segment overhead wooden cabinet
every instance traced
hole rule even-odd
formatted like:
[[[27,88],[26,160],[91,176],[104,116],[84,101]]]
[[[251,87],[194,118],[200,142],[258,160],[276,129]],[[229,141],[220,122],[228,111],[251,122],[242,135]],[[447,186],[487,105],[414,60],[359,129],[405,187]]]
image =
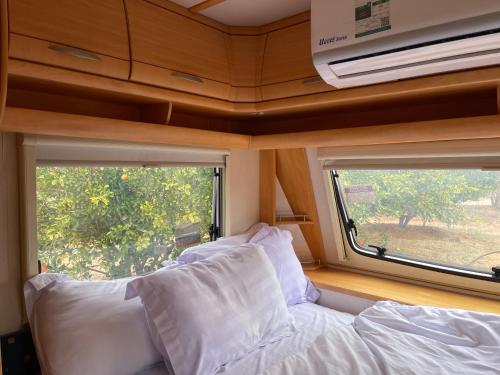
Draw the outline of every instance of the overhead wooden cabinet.
[[[312,57],[310,35],[310,22],[303,22],[298,24],[280,29],[269,33],[267,37],[267,42],[262,67],[262,73],[261,86],[263,100],[268,100],[310,94],[320,92],[333,90],[332,86],[328,85],[321,80],[313,64]]]
[[[229,36],[219,30],[191,19],[155,4],[142,0],[126,0],[129,20],[133,65],[131,78],[133,81],[191,92],[198,94],[225,99],[229,99],[230,89],[230,79],[228,53],[229,47]]]
[[[73,69],[121,79],[128,79],[130,67],[130,58],[126,17],[124,5],[121,0],[91,1],[85,0],[9,0],[10,24],[10,57]]]

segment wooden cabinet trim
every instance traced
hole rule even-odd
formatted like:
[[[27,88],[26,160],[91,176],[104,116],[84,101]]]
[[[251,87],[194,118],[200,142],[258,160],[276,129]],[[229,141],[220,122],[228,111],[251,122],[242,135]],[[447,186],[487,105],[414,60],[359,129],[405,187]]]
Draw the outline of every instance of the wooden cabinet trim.
[[[0,125],[0,131],[23,133],[83,138],[139,142],[145,143],[179,145],[198,147],[209,147],[225,149],[248,149],[250,136],[207,130],[203,130],[167,125],[162,125],[132,121],[96,117],[19,108],[6,107],[4,119]]]
[[[191,82],[181,77],[176,77],[174,73],[184,73],[135,61],[132,61],[132,73],[130,79],[133,82],[145,83],[154,86],[163,87],[171,89],[178,90],[198,95],[226,100],[228,100],[232,87],[228,84],[200,77],[202,82]],[[187,74],[186,78],[191,75]]]
[[[10,33],[10,46],[9,51],[10,57],[50,65],[62,67],[66,69],[76,70],[109,77],[126,80],[129,76],[130,64],[129,60],[124,60],[108,56],[95,53],[97,60],[83,59],[58,52],[50,48],[52,46],[65,46],[65,45],[27,36],[20,35],[16,33]],[[71,45],[66,47],[74,48]]]
[[[308,95],[337,90],[332,86],[322,81],[307,83],[306,80],[320,78],[320,77],[316,75],[316,76],[301,78],[303,79],[285,81],[272,84],[264,85],[260,86],[262,94],[262,101],[272,101],[272,100],[306,96]]]
[[[122,58],[103,53],[101,53],[93,49],[90,49],[82,48],[72,45],[63,43],[53,40],[49,40],[26,34],[11,31],[9,35],[13,35],[21,37],[39,41],[53,44],[58,45],[65,46],[85,51],[101,56],[103,56],[118,60],[126,61],[130,61],[129,58]]]

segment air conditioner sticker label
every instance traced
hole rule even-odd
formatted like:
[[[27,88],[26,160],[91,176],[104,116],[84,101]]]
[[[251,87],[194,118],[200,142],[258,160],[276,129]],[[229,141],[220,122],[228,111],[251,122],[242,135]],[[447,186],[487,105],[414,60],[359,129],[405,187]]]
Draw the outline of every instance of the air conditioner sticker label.
[[[362,37],[391,29],[390,16],[390,0],[375,0],[371,1],[363,0],[355,0],[355,6],[356,38]]]

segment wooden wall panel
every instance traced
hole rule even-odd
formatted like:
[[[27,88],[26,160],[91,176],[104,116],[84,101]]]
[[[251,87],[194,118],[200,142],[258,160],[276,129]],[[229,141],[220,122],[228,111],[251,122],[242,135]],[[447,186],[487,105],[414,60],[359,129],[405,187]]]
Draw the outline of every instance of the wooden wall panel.
[[[0,4],[0,122],[1,124],[5,107],[7,93],[8,71],[7,65],[8,63],[8,49],[9,45],[8,24],[8,16],[7,1],[1,1]]]
[[[19,229],[19,194],[16,146],[16,134],[0,133],[0,139],[2,152],[0,160],[0,264],[1,273],[0,278],[0,334],[5,334],[20,329],[22,325],[23,310],[21,270],[21,253],[19,243],[20,234]]]
[[[280,149],[276,151],[276,174],[292,210],[296,214],[308,214],[312,222],[312,225],[301,225],[300,227],[306,241],[315,260],[320,260],[322,264],[326,264],[326,260],[322,235],[319,221],[314,193],[306,151],[304,148],[284,150]]]
[[[275,225],[276,221],[276,150],[264,150],[260,152],[260,221],[267,223],[270,225]]]

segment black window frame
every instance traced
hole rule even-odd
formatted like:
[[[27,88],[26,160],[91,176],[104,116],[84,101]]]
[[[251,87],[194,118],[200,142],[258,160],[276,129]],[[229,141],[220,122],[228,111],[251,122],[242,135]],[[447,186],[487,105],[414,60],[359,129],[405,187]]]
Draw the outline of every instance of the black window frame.
[[[213,241],[223,236],[224,224],[224,201],[225,197],[224,192],[224,168],[218,167],[213,169],[213,185],[212,208],[212,221],[209,228],[210,240]]]
[[[354,221],[349,216],[348,210],[341,194],[341,186],[336,169],[332,169],[330,172],[332,183],[334,196],[338,211],[348,243],[351,249],[356,253],[370,258],[432,271],[493,282],[500,282],[500,272],[495,271],[490,274],[458,267],[454,267],[436,263],[413,259],[395,255],[387,254],[385,248],[371,245],[367,247],[361,245],[356,241],[357,229]]]

